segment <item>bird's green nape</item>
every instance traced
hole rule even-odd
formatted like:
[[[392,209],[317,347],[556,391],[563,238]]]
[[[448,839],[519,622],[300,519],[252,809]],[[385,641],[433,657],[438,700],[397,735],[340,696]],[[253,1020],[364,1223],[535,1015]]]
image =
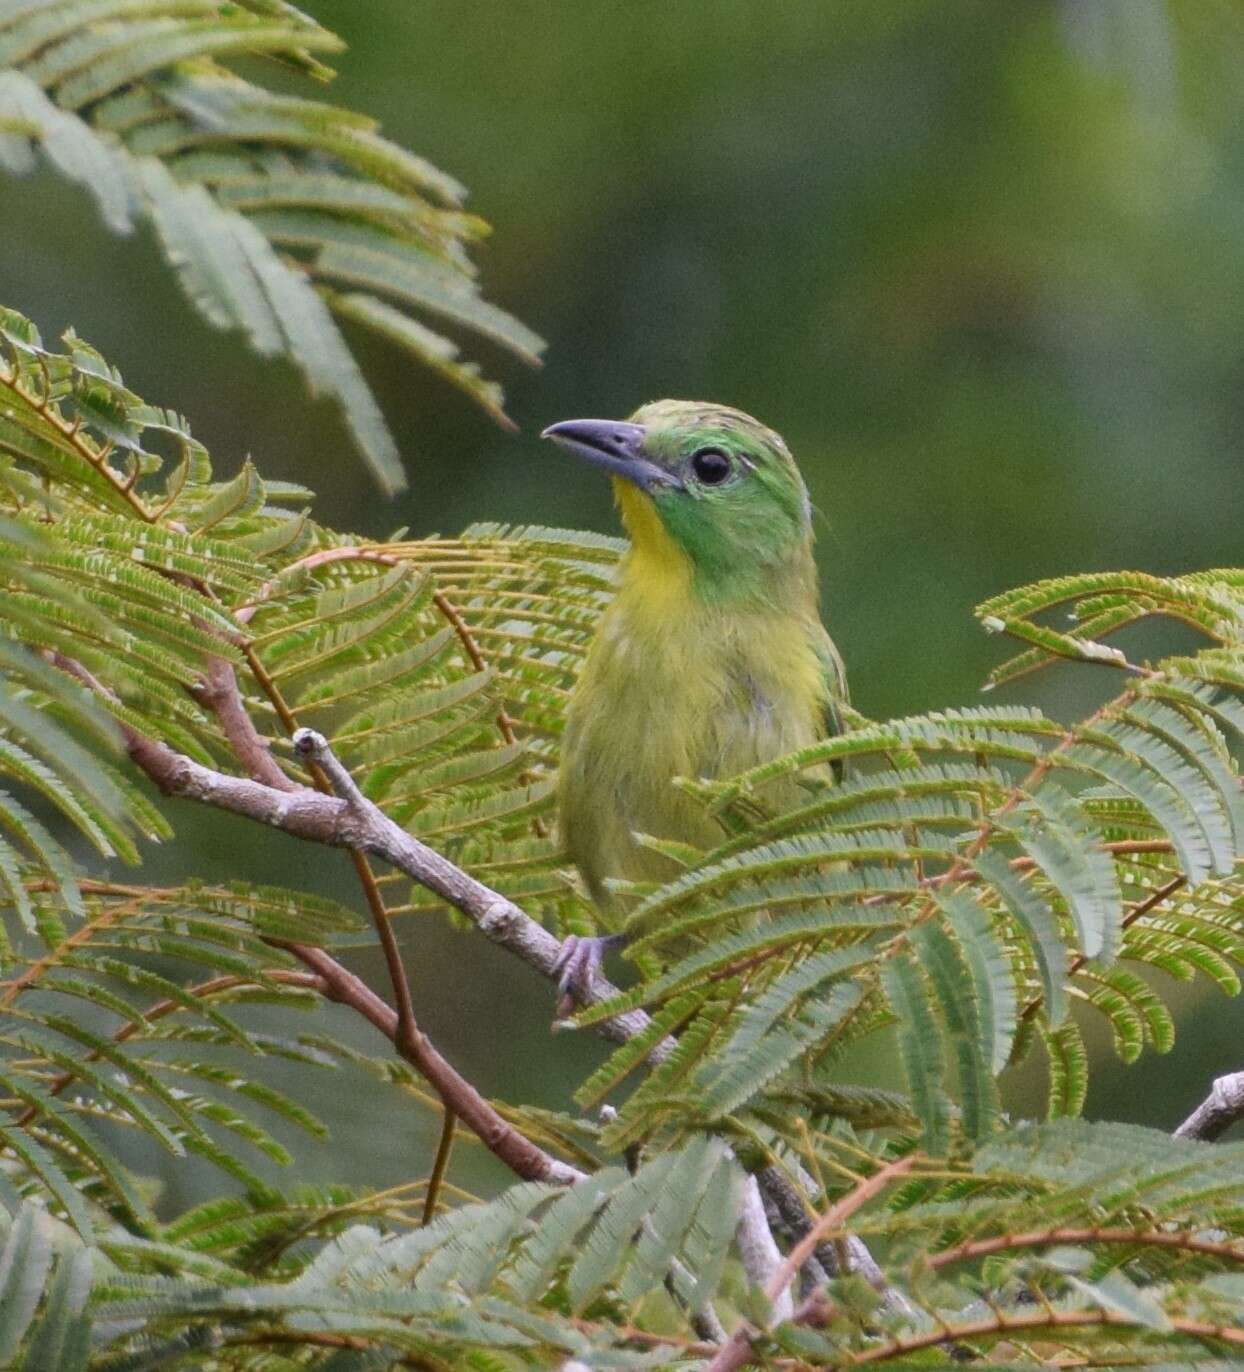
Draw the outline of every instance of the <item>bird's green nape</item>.
[[[544,435],[610,473],[638,562],[668,589],[681,580],[698,599],[714,604],[753,603],[787,593],[792,580],[812,582],[810,503],[800,472],[780,436],[744,412],[715,403],[664,400],[642,406],[626,421],[577,420],[551,426]]]

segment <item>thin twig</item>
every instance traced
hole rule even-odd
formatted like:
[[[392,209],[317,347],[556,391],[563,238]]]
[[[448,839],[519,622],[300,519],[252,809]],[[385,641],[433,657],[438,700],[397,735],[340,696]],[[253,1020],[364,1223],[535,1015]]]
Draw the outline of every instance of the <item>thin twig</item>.
[[[1107,1310],[1061,1310],[1052,1307],[1032,1313],[1018,1313],[996,1310],[991,1317],[959,1323],[889,1340],[854,1354],[845,1351],[841,1357],[845,1364],[854,1365],[886,1360],[946,1342],[1014,1332],[1100,1325],[1136,1327],[1136,1321],[1123,1314]],[[1168,1322],[1174,1331],[1198,1338],[1217,1340],[1234,1345],[1244,1345],[1244,1329],[1169,1315]]]
[[[822,1238],[840,1227],[845,1220],[882,1192],[896,1179],[907,1174],[919,1159],[918,1154],[909,1154],[886,1165],[861,1182],[826,1211],[792,1250],[766,1290],[766,1294],[772,1303],[788,1287],[805,1261],[815,1250]]]
[[[283,789],[217,772],[145,736],[123,721],[118,724],[130,756],[164,794],[185,796],[276,827],[294,835],[331,846],[373,851],[354,837],[358,820],[350,801],[381,813],[364,799],[347,771],[334,757],[330,779],[346,797],[325,794],[303,787]],[[583,1179],[583,1173],[545,1152],[505,1121],[484,1097],[451,1066],[419,1029],[399,1035],[399,1014],[324,950],[270,938],[271,945],[286,949],[324,980],[329,997],[349,1006],[379,1029],[494,1154],[525,1179],[567,1184]],[[108,691],[83,666],[58,654],[56,664],[97,691]],[[323,739],[303,729],[296,738],[318,740],[321,748],[303,746],[303,754],[329,754]],[[417,843],[384,816],[384,837]],[[445,868],[458,869],[433,854]],[[386,856],[383,844],[376,855]]]
[[[201,700],[212,708],[235,754],[255,779],[286,792],[296,789],[271,755],[267,740],[259,733],[245,706],[232,665],[223,659],[212,659]],[[402,956],[378,882],[365,854],[354,848],[349,853],[384,956],[398,1018],[398,1043],[413,1048],[420,1033]],[[297,718],[251,644],[243,644],[243,652],[250,670],[288,732],[297,732]],[[310,769],[313,783],[323,794],[333,794],[333,787],[322,769],[313,764]]]
[[[439,1196],[447,1169],[455,1134],[456,1116],[450,1107],[444,1106],[441,1131],[432,1171],[428,1181],[421,1221],[421,1226],[427,1226],[435,1217]]]
[[[322,949],[272,939],[276,945],[286,949],[323,980],[327,997],[354,1010],[373,1024],[430,1083],[457,1117],[503,1162],[521,1178],[564,1186],[585,1180],[585,1173],[551,1156],[509,1124],[483,1096],[444,1059],[425,1034],[420,1032],[411,1044],[399,1043],[397,1012],[361,980]]]
[[[325,951],[291,943],[278,943],[320,974],[328,997],[352,1007],[389,1037],[400,1054],[424,1076],[441,1097],[444,1125],[425,1200],[423,1223],[432,1219],[447,1166],[456,1117],[460,1116],[492,1151],[523,1178],[566,1184],[585,1175],[547,1154],[510,1125],[440,1054],[417,1024],[407,976],[387,909],[367,857],[358,847],[349,848],[386,961],[396,1009],[391,1009]],[[201,698],[215,713],[236,755],[258,781],[289,796],[302,790],[281,771],[245,708],[231,663],[213,658]],[[242,649],[253,675],[287,729],[297,734],[297,719],[251,646]],[[331,773],[311,757],[309,769],[318,792],[329,797],[340,791],[362,798],[347,770],[337,762]]]
[[[504,895],[483,884],[402,829],[365,797],[319,733],[299,729],[294,740],[299,756],[322,767],[337,794],[329,796],[303,786],[287,792],[216,771],[121,723],[120,728],[131,758],[164,794],[193,800],[277,828],[290,835],[320,845],[356,849],[391,864],[464,915],[492,941],[502,945],[548,979],[556,980],[560,942]],[[631,1011],[602,1022],[597,1029],[612,1040],[624,1043],[648,1026],[650,1019],[643,1011]],[[589,989],[590,1001],[602,1001],[620,994],[610,981],[598,974]],[[95,680],[75,663],[66,668],[91,684]]]
[[[887,1305],[898,1312],[911,1314],[914,1309],[904,1294],[888,1283],[883,1272],[863,1241],[856,1236],[849,1236],[841,1246],[846,1252],[841,1254],[836,1242],[818,1242],[813,1257],[828,1276],[840,1275],[844,1270],[860,1275],[883,1296]],[[794,1243],[802,1240],[812,1230],[812,1221],[797,1187],[779,1166],[771,1164],[757,1173],[757,1180],[763,1194],[774,1206],[783,1225]],[[798,1181],[809,1195],[823,1189],[800,1167]]]
[[[926,1258],[929,1267],[936,1269],[1000,1252],[1023,1248],[1094,1243],[1162,1247],[1244,1263],[1244,1247],[1237,1243],[1203,1239],[1191,1233],[1163,1230],[1067,1226],[1035,1231],[1002,1234],[963,1242]]]
[[[510,950],[547,978],[556,979],[561,943],[507,898],[478,881],[400,828],[364,795],[322,736],[306,728],[294,731],[295,750],[323,779],[324,791],[297,786],[281,773],[280,782],[270,785],[217,772],[120,723],[129,756],[164,794],[195,800],[271,826],[302,839],[380,858],[401,870],[469,918],[487,937]],[[524,1178],[570,1182],[584,1175],[548,1155],[508,1125],[442,1057],[419,1030],[398,1036],[399,1015],[324,952],[295,944],[280,944],[325,978],[334,997],[350,1005],[385,1033],[483,1142]],[[596,1030],[616,1042],[627,1042],[651,1023],[645,1011],[630,1011],[600,1023]],[[607,1000],[620,993],[598,972],[587,989],[588,1003]],[[75,661],[58,658],[58,664],[97,691],[106,689]],[[758,1285],[764,1285],[772,1264],[756,1264],[749,1274]],[[649,1060],[660,1061],[674,1046],[668,1039],[655,1046]],[[759,1249],[744,1248],[745,1258]]]
[[[246,709],[232,663],[221,657],[208,658],[206,673],[195,694],[199,702],[214,714],[233,752],[251,778],[277,790],[290,791],[297,789],[297,784],[288,778],[272,754],[270,741],[259,732]]]
[[[861,1182],[826,1211],[792,1249],[764,1288],[771,1307],[771,1320],[776,1324],[792,1317],[788,1301],[783,1301],[795,1276],[815,1251],[821,1239],[841,1226],[845,1220],[880,1193],[894,1180],[910,1171],[918,1159],[918,1155],[910,1154],[885,1166]],[[751,1359],[754,1341],[759,1337],[758,1330],[744,1321],[720,1348],[704,1372],[735,1372]],[[817,1302],[813,1292],[813,1304],[806,1302],[799,1312],[807,1317],[814,1311],[823,1313],[823,1302]]]
[[[489,938],[510,950],[547,978],[556,979],[560,942],[506,897],[489,888],[400,828],[364,795],[322,736],[305,728],[294,733],[295,752],[321,769],[336,794],[328,795],[305,788],[279,792],[255,782],[218,773],[122,725],[130,755],[164,793],[192,799],[256,820],[308,841],[365,852],[394,865],[465,915]],[[651,1022],[644,1011],[630,1011],[602,1022],[597,1030],[617,1042],[626,1042]],[[474,1117],[462,1119],[496,1153],[495,1123],[479,1120],[480,1099],[468,1082],[457,1079]],[[422,1071],[432,1053],[443,1067],[449,1067],[419,1033],[398,1047]],[[588,990],[590,1001],[603,1001],[620,993],[598,972]],[[350,1002],[388,1034],[376,1017],[380,1008],[397,1023],[397,1014],[371,993],[375,1005],[367,1009]],[[542,1179],[552,1179],[547,1169],[555,1162],[542,1152],[538,1163],[527,1157],[524,1166],[535,1166]],[[314,970],[321,969],[306,956],[320,952],[284,944]],[[758,1265],[751,1275],[762,1286],[770,1269]],[[658,1061],[670,1048],[659,1044],[651,1056]]]
[[[1139,919],[1159,905],[1186,884],[1187,878],[1182,872],[1154,890],[1124,915],[1120,922],[1120,932],[1125,931]],[[1068,981],[1088,963],[1089,959],[1085,953],[1077,952],[1069,958],[1065,974]],[[1019,1015],[1021,1020],[1030,1020],[1044,1005],[1044,996],[1038,995],[1027,1004]]]

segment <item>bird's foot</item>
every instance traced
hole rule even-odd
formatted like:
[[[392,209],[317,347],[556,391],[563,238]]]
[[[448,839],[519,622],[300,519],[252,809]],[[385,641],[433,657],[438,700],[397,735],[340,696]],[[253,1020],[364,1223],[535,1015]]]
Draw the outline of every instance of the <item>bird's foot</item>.
[[[599,973],[606,953],[625,944],[625,935],[594,937],[569,935],[563,942],[553,969],[558,977],[558,988],[561,995],[557,1008],[557,1017],[563,1018],[574,1010],[575,1006],[591,1003],[593,985]]]

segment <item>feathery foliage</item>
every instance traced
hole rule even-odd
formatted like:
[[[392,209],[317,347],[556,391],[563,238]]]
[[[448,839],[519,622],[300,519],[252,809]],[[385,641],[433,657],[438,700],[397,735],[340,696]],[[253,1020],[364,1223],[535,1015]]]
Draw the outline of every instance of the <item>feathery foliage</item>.
[[[333,397],[378,482],[389,491],[404,484],[396,445],[336,321],[347,320],[386,340],[445,378],[506,427],[501,389],[459,356],[458,345],[423,322],[427,316],[488,340],[534,364],[544,345],[529,329],[481,297],[470,252],[488,226],[462,209],[465,190],[454,179],[380,135],[372,119],[320,101],[271,91],[240,75],[236,62],[259,57],[322,83],[334,74],[324,60],[344,47],[339,37],[285,0],[23,0],[0,7],[0,171],[21,175],[41,158],[91,194],[106,225],[125,234],[141,219],[152,225],[187,297],[212,325],[241,332],[258,354],[287,356],[300,367],[312,391]]]
[[[657,1120],[693,1128],[750,1110],[772,1120],[792,1093],[806,1102],[848,1046],[893,1023],[927,1149],[945,1152],[952,1124],[946,1082],[957,1080],[957,1130],[984,1140],[997,1124],[996,1074],[1040,1039],[1050,1055],[1052,1111],[1075,1114],[1084,1100],[1085,1058],[1072,1002],[1105,1015],[1120,1056],[1131,1062],[1148,1046],[1164,1052],[1174,1039],[1172,1015],[1141,967],[1189,980],[1201,971],[1228,993],[1238,992],[1244,888],[1244,800],[1236,763],[1244,728],[1244,609],[1239,575],[1223,572],[1165,582],[1128,576],[1067,579],[990,601],[980,612],[987,626],[1040,645],[997,674],[1000,681],[1058,656],[1124,668],[1126,685],[1087,720],[1066,727],[1028,708],[979,707],[850,728],[845,734],[726,782],[684,784],[723,823],[724,842],[660,889],[635,891],[630,923],[636,960],[655,955],[664,968],[620,999],[581,1013],[583,1023],[597,1022],[624,1007],[669,1008],[697,1049],[683,1054],[677,1090],[666,1094],[651,1077],[630,1098],[607,1138],[615,1144],[650,1136]],[[1138,665],[1097,641],[1107,600],[1113,629],[1148,615],[1171,614],[1198,626],[1212,641],[1199,653]],[[828,790],[808,784],[806,801],[786,814],[764,812],[762,785],[773,777],[806,773],[832,759],[851,762],[850,779]],[[585,1104],[610,1089],[641,1060],[623,1047],[580,1094]],[[1038,616],[1069,599],[1080,603],[1077,632],[1054,634]]]
[[[655,1158],[633,1177],[609,1168],[568,1192],[530,1183],[512,1187],[492,1202],[464,1205],[430,1226],[397,1234],[357,1223],[303,1256],[277,1279],[258,1280],[209,1252],[190,1253],[116,1232],[99,1236],[92,1265],[76,1237],[28,1207],[10,1225],[0,1268],[9,1352],[25,1337],[28,1368],[37,1346],[83,1347],[78,1366],[265,1366],[262,1350],[274,1344],[307,1352],[317,1367],[386,1367],[407,1356],[466,1369],[485,1351],[505,1367],[572,1358],[600,1367],[702,1366],[709,1350],[690,1330],[680,1330],[665,1297],[659,1327],[640,1340],[625,1318],[642,1318],[663,1265],[680,1252],[694,1263],[726,1248],[741,1174],[716,1145],[705,1142]],[[815,1327],[796,1319],[774,1325],[759,1356],[795,1357],[814,1367],[868,1362],[901,1367],[922,1350],[935,1361],[996,1360],[995,1348],[1021,1367],[1089,1348],[1098,1365],[1161,1366],[1186,1359],[1192,1342],[1225,1354],[1240,1342],[1241,1195],[1244,1176],[1241,1149],[1170,1140],[1143,1128],[1066,1122],[1017,1127],[955,1166],[918,1164],[858,1212],[852,1229],[887,1254],[887,1277],[904,1296],[897,1310],[857,1276],[829,1282]],[[879,1161],[839,1139],[836,1159],[846,1175]],[[681,1293],[688,1309],[711,1296],[715,1286]],[[96,1356],[84,1357],[88,1317]]]
[[[1237,993],[1244,956],[1244,807],[1238,766],[1244,726],[1244,574],[1225,570],[1174,578],[1098,574],[1029,586],[980,607],[983,625],[1021,643],[995,684],[1063,659],[1090,665],[1121,687],[1087,718],[1066,723],[1004,703],[870,722],[736,778],[679,782],[720,824],[712,850],[664,847],[683,869],[664,885],[626,888],[636,984],[577,1016],[586,1025],[642,1008],[651,1018],[580,1087],[581,1116],[492,1102],[496,1120],[578,1169],[572,1185],[523,1180],[479,1201],[445,1186],[439,1167],[390,1192],[273,1183],[273,1171],[323,1135],[311,1103],[248,1069],[267,1055],[439,1102],[409,1063],[355,1053],[318,1017],[289,1032],[271,1027],[337,996],[307,952],[345,957],[365,925],[355,912],[315,894],[244,884],[122,882],[101,860],[139,866],[146,843],[174,837],[168,815],[140,775],[146,762],[205,768],[217,788],[254,776],[269,787],[271,821],[330,782],[291,745],[300,726],[323,732],[365,797],[409,833],[558,933],[591,930],[592,916],[558,847],[551,805],[565,704],[611,589],[619,542],[573,531],[476,525],[457,538],[366,544],[315,524],[305,490],[264,481],[250,463],[223,481],[181,417],[144,403],[82,339],[47,348],[26,318],[0,311],[0,922],[0,1365],[31,1368],[331,1369],[705,1366],[723,1352],[719,1321],[754,1329],[750,1356],[767,1367],[1005,1359],[1009,1365],[1161,1365],[1242,1347],[1244,1153],[1076,1118],[1089,1080],[1084,1017],[1103,1015],[1124,1061],[1171,1046],[1175,1022],[1155,972]],[[748,1173],[779,1176],[805,1225],[778,1208],[773,1227],[787,1252],[823,1213],[793,1315],[754,1287]],[[151,1152],[211,1164],[222,1193],[178,1214],[135,1165]],[[997,1078],[1038,1045],[1049,1063],[1049,1120],[1021,1125],[1004,1117]],[[356,859],[372,920],[444,913],[439,897]],[[1108,636],[1158,616],[1196,628],[1200,649],[1150,661],[1125,657]],[[883,1032],[896,1044],[908,1091],[884,1092],[849,1080],[846,1050]],[[240,23],[296,24],[284,4],[255,2]],[[842,1263],[862,1238],[882,1265],[872,1282]],[[798,805],[773,811],[766,782],[797,777]],[[186,34],[192,7],[170,7],[163,52]]]

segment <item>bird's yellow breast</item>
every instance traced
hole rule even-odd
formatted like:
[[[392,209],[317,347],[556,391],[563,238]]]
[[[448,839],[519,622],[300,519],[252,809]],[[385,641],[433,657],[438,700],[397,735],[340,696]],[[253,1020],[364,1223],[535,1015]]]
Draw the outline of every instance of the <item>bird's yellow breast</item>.
[[[814,612],[771,604],[740,610],[707,604],[695,594],[690,566],[641,492],[622,491],[632,541],[616,599],[603,617],[568,712],[560,788],[562,833],[569,853],[601,903],[605,878],[653,879],[670,875],[669,861],[635,843],[634,831],[709,847],[722,836],[700,806],[670,785],[675,776],[714,778],[734,774],[823,736],[827,686],[816,637],[824,634]]]

